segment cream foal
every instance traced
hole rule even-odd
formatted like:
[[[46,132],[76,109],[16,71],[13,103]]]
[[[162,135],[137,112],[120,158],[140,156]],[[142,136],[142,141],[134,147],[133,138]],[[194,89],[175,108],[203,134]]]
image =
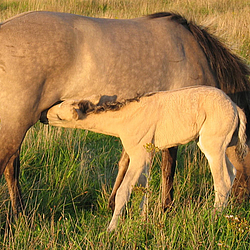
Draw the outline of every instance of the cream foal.
[[[237,145],[237,152],[242,158],[246,153],[247,148],[245,144],[246,138],[245,132],[246,126],[246,119],[242,110],[233,103],[229,97],[225,95],[222,91],[212,87],[200,86],[196,87],[191,87],[172,91],[151,93],[137,100],[128,102],[123,105],[121,103],[108,105],[103,108],[86,101],[80,101],[80,102],[69,100],[63,102],[50,108],[47,113],[47,118],[50,125],[72,128],[78,128],[90,130],[96,132],[119,137],[130,159],[129,166],[125,176],[117,192],[115,199],[115,208],[112,219],[107,230],[111,231],[116,228],[119,216],[124,206],[128,201],[133,187],[138,180],[143,170],[147,168],[151,160],[151,154],[144,148],[148,143],[152,144],[161,149],[168,148],[189,142],[198,139],[198,146],[205,155],[209,163],[214,182],[215,198],[214,206],[220,210],[226,205],[235,176],[236,172],[234,167],[228,159],[225,152],[228,146]]]

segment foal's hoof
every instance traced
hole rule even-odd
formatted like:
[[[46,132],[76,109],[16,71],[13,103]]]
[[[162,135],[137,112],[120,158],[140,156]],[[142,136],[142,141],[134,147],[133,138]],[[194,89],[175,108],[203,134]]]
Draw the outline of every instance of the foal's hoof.
[[[110,233],[114,232],[116,228],[117,227],[113,225],[109,225],[108,229],[107,227],[107,232]]]

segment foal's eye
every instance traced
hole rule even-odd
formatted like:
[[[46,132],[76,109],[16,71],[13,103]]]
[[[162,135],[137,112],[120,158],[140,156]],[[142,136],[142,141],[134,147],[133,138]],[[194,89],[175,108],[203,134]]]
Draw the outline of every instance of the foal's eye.
[[[58,115],[57,113],[57,116],[58,120],[62,120]]]

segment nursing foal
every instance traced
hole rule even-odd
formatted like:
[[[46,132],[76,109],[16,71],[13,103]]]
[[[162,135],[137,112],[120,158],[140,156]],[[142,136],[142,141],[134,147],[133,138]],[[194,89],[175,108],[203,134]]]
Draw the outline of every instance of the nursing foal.
[[[247,148],[245,144],[246,138],[245,132],[246,124],[246,120],[245,115],[242,110],[233,103],[230,98],[221,91],[213,87],[197,86],[172,91],[151,93],[139,98],[128,100],[124,102],[104,104],[104,106],[96,106],[88,101],[79,101],[68,100],[50,108],[47,112],[47,120],[50,125],[73,128],[81,128],[104,134],[120,137],[125,150],[128,154],[130,159],[128,170],[117,192],[115,200],[115,208],[112,219],[108,228],[108,232],[116,229],[118,218],[122,209],[129,199],[133,187],[138,180],[143,170],[146,170],[151,160],[151,154],[144,147],[150,142],[160,149],[168,148],[189,142],[198,139],[198,146],[205,155],[209,163],[214,182],[215,198],[214,207],[221,209],[226,205],[235,176],[236,170],[227,157],[225,153],[228,146],[237,145],[236,149],[240,158],[243,158],[246,153]]]

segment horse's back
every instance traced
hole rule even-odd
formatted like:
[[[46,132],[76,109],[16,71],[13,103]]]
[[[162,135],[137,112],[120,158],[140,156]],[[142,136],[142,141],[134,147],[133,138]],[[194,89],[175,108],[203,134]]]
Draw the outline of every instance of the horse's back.
[[[165,90],[178,87],[186,82],[193,82],[190,84],[202,84],[212,78],[210,70],[207,64],[207,60],[197,42],[192,35],[185,27],[166,18],[151,19],[146,17],[142,18],[123,20],[93,18],[64,13],[44,12],[29,12],[6,21],[1,25],[0,38],[3,45],[0,50],[3,62],[9,61],[16,76],[20,78],[20,71],[29,76],[36,73],[46,73],[46,77],[54,75],[58,77],[63,73],[68,72],[72,86],[87,88],[83,95],[96,93],[105,84],[105,94],[112,95],[123,95],[123,98],[134,97],[124,95],[124,90],[129,88],[132,96],[139,92],[143,93],[155,90]],[[70,95],[69,90],[65,90],[65,98]],[[60,85],[65,84],[59,78]],[[50,69],[53,74],[47,74]],[[12,62],[14,56],[16,63]],[[195,68],[193,65],[196,60]],[[17,68],[22,65],[21,69]]]
[[[60,100],[85,98],[94,95],[100,95],[113,96],[118,99],[132,98],[138,93],[176,88],[186,83],[192,85],[212,83],[216,84],[203,52],[198,43],[189,31],[182,25],[168,19],[168,17],[151,19],[147,17],[127,20],[104,19],[85,17],[65,13],[43,12],[29,12],[10,19],[2,23],[0,30],[1,45],[0,50],[1,57],[0,64],[0,97],[1,103],[5,103],[0,110],[0,115],[4,113],[10,99],[16,107],[16,113],[20,110],[20,116],[26,111],[32,119],[37,120],[40,112]]]

